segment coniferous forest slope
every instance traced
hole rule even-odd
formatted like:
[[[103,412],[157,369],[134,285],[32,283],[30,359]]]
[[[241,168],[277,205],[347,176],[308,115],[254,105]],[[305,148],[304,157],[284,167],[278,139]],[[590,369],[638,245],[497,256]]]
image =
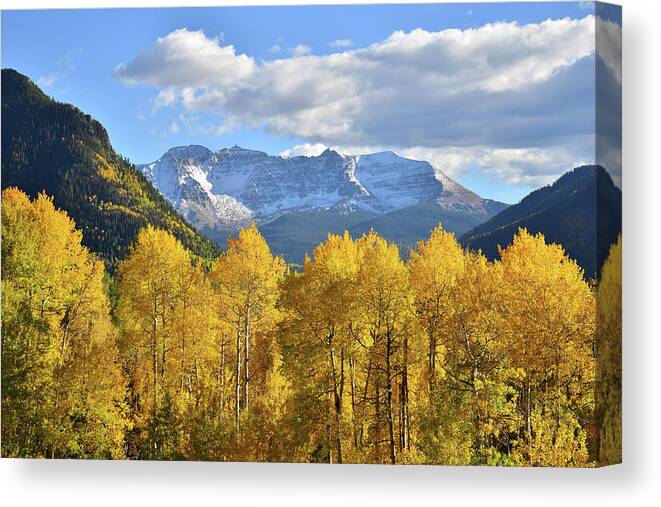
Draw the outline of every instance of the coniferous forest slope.
[[[582,166],[566,173],[551,185],[535,190],[518,203],[507,208],[462,236],[461,241],[464,246],[476,250],[481,250],[490,260],[499,256],[498,246],[504,247],[510,244],[520,228],[525,227],[532,233],[543,233],[547,241],[561,244],[570,258],[574,259],[585,271],[587,277],[597,277],[612,245],[621,232],[622,216],[622,191],[616,187],[607,171],[602,166]]]
[[[83,234],[83,244],[99,255],[112,269],[127,253],[139,230],[148,225],[169,231],[198,257],[210,258],[218,254],[217,246],[199,234],[177,214],[171,206],[134,166],[115,152],[102,125],[72,105],[59,103],[49,98],[27,77],[11,69],[2,69],[2,188],[18,187],[34,199],[41,191],[53,197],[55,206],[64,210],[73,218]]]

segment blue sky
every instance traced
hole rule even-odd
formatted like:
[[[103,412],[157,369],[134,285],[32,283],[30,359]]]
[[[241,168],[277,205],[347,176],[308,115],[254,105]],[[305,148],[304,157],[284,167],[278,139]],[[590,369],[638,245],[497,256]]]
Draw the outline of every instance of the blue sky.
[[[416,29],[433,34],[451,28],[478,29],[488,23],[516,21],[519,25],[538,24],[548,19],[583,19],[594,10],[584,3],[539,3],[202,8],[2,11],[2,66],[14,68],[30,77],[55,99],[72,103],[99,120],[108,130],[115,149],[135,163],[152,162],[171,146],[200,143],[212,149],[237,145],[277,154],[296,147],[291,153],[304,153],[319,146],[344,146],[389,149],[420,158],[427,152],[446,173],[485,197],[513,202],[567,168],[570,159],[553,155],[572,151],[579,160],[591,149],[583,145],[563,148],[569,142],[556,135],[537,135],[530,127],[521,128],[531,134],[508,137],[492,133],[477,138],[474,133],[486,124],[494,131],[507,131],[514,120],[506,118],[503,125],[492,127],[498,118],[489,115],[508,106],[498,103],[484,115],[475,101],[459,102],[455,111],[448,106],[447,115],[471,117],[467,136],[443,132],[431,118],[420,122],[398,110],[367,118],[363,112],[350,126],[362,133],[358,143],[351,136],[351,129],[336,134],[310,120],[283,123],[284,105],[277,104],[278,113],[266,117],[262,110],[250,110],[250,100],[213,100],[210,90],[225,97],[239,87],[243,97],[254,97],[255,107],[271,109],[271,101],[298,101],[298,91],[289,96],[253,92],[267,79],[277,86],[284,78],[265,65],[272,60],[291,60],[298,55],[301,72],[317,68],[327,72],[326,60],[305,60],[305,54],[319,57],[358,50],[387,40],[397,30],[407,34]],[[156,42],[176,32],[209,48],[233,46],[235,55],[245,55],[260,77],[240,83],[227,83],[223,72],[233,73],[233,67],[221,69],[212,83],[186,82],[186,67],[175,78],[152,68],[172,45]],[[593,88],[578,85],[570,101],[582,115],[594,102]],[[513,104],[529,101],[533,93],[524,84],[507,85]],[[559,84],[539,90],[565,104],[562,77],[542,78]],[[541,104],[531,102],[527,114],[534,109],[540,118],[549,118],[558,104],[548,103],[548,111]],[[570,67],[586,74],[590,57],[572,58]],[[526,174],[526,160],[533,166],[548,161],[554,169]],[[409,99],[412,112],[425,107],[414,94]],[[558,119],[546,131],[567,129]],[[184,89],[193,90],[194,102],[186,103]],[[204,69],[205,60],[199,60],[192,69]],[[368,55],[359,60],[366,66],[372,57]],[[416,142],[416,132],[423,133],[420,146]],[[171,91],[176,99],[161,101]],[[406,129],[401,145],[396,136]],[[588,134],[585,126],[575,137]],[[321,105],[314,114],[324,114]]]

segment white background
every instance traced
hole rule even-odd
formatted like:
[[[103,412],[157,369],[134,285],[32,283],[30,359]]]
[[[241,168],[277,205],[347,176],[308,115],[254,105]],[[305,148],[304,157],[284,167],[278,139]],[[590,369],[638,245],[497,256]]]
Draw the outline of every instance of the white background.
[[[430,505],[484,506],[643,505],[657,504],[661,499],[661,432],[659,371],[661,371],[660,288],[661,179],[658,154],[661,149],[660,109],[661,82],[658,62],[661,48],[660,2],[645,0],[623,0],[624,152],[624,351],[624,465],[596,470],[504,469],[479,468],[298,465],[189,463],[0,460],[0,505],[157,505],[161,507],[176,505],[335,505]],[[184,0],[44,1],[0,1],[0,8],[54,7],[186,5]],[[256,0],[230,2],[234,4],[274,4],[278,1]],[[225,2],[194,0],[193,5],[219,5]],[[288,0],[287,4],[322,3],[342,3],[329,1],[304,2]]]

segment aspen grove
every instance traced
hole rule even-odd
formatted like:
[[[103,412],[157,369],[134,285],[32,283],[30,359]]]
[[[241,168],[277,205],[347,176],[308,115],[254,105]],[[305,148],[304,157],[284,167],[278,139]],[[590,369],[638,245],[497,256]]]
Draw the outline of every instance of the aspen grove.
[[[206,262],[192,255],[171,233],[150,227],[144,228],[112,276],[81,242],[82,236],[71,219],[43,194],[33,201],[14,187],[2,192],[2,456],[134,459],[537,466],[587,466],[619,460],[615,444],[621,431],[619,340],[622,325],[613,312],[621,290],[621,241],[614,245],[598,282],[586,279],[582,270],[559,246],[523,229],[492,263],[479,252],[466,251],[440,225],[404,259],[398,247],[372,231],[358,238],[331,234],[295,269],[273,253],[255,225],[241,230],[217,259]]]

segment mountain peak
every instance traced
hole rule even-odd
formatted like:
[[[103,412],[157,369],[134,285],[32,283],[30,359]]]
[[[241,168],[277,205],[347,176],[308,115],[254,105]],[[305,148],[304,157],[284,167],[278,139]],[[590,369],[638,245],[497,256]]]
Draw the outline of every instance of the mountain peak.
[[[398,159],[410,161],[417,162],[412,160],[401,157],[391,150],[386,150],[382,151],[372,153],[360,155],[360,158],[370,158],[374,160],[388,161],[393,160],[393,161]]]
[[[594,178],[605,178],[612,182],[612,179],[610,175],[604,167],[600,165],[584,165],[575,168],[562,175],[553,185],[562,184],[568,181],[573,181],[585,178],[593,179]]]
[[[234,157],[238,157],[242,158],[247,157],[270,157],[267,153],[257,150],[247,149],[236,144],[229,148],[224,148],[220,149],[217,153],[227,155]]]
[[[320,157],[342,157],[342,155],[338,152],[330,148],[326,148],[319,156]]]
[[[338,225],[338,216],[346,226],[357,217],[371,218],[401,211],[412,221],[424,214],[428,220],[418,220],[417,229],[408,222],[404,229],[416,230],[415,240],[423,237],[442,219],[445,226],[460,234],[501,209],[503,203],[492,204],[448,179],[441,180],[429,162],[406,159],[391,151],[359,156],[345,156],[330,148],[315,156],[280,157],[235,146],[216,151],[212,156],[199,159],[171,157],[140,167],[144,174],[188,220],[216,238],[220,238],[252,221],[264,227],[283,218],[283,223],[294,223],[283,217],[292,214],[302,218],[301,213],[313,213],[317,220],[327,220],[321,236],[329,232],[325,227]],[[181,147],[177,150],[187,155],[190,147]],[[322,215],[327,210],[331,215]]]
[[[165,156],[169,156],[177,160],[186,159],[203,160],[209,157],[213,153],[209,149],[201,145],[184,145],[171,148],[165,154]]]

